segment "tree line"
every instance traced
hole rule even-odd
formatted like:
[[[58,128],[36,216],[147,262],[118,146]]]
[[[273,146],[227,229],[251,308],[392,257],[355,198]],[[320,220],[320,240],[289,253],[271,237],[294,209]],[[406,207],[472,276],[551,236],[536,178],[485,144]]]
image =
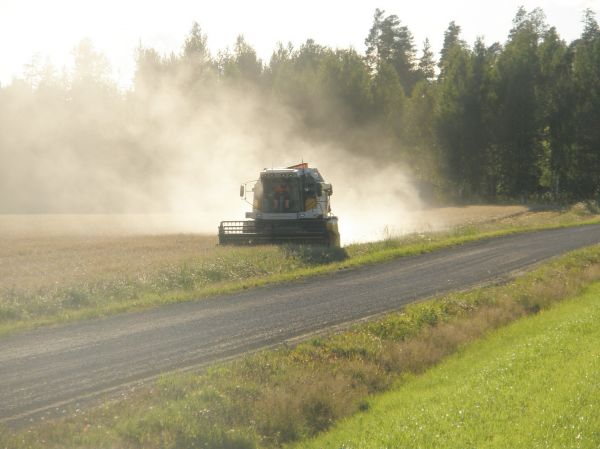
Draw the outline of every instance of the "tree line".
[[[480,37],[471,45],[462,39],[460,25],[451,22],[444,34],[443,48],[436,58],[427,39],[418,51],[412,34],[396,15],[377,9],[365,40],[365,53],[352,49],[332,49],[309,39],[297,48],[279,43],[268,62],[261,61],[252,46],[240,35],[232,49],[212,55],[199,24],[193,23],[180,52],[164,55],[154,49],[140,46],[136,54],[136,69],[132,88],[120,91],[111,77],[107,59],[85,40],[76,48],[73,72],[60,74],[49,65],[31,63],[24,77],[0,88],[0,157],[10,161],[10,152],[33,151],[28,133],[51,115],[69,124],[69,146],[83,146],[89,160],[109,164],[114,154],[106,149],[118,142],[122,159],[154,151],[137,145],[131,122],[142,110],[145,123],[153,121],[147,99],[175,88],[185,99],[188,115],[221,99],[224,91],[240,98],[250,94],[264,102],[265,108],[276,103],[292,111],[297,130],[309,141],[342,144],[349,153],[409,167],[415,182],[441,198],[470,200],[527,199],[566,201],[600,195],[600,29],[592,9],[584,11],[581,37],[569,43],[562,39],[555,27],[549,26],[541,9],[528,11],[521,7],[517,12],[505,43],[486,44]],[[137,167],[140,172],[153,169],[150,162]],[[58,131],[44,130],[51,140]],[[22,119],[30,125],[24,128],[15,121]],[[50,105],[41,114],[39,104]],[[107,141],[106,128],[114,130]]]

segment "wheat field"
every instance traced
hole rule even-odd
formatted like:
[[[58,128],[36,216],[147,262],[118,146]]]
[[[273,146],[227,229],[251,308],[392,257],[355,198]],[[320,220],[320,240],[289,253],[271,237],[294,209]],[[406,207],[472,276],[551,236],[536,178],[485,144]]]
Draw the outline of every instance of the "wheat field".
[[[176,233],[165,233],[170,224],[166,221],[160,224],[155,217],[150,221],[143,216],[75,215],[0,215],[0,290],[11,289],[36,289],[123,278],[137,278],[151,276],[156,273],[215,252],[218,248],[216,235]]]
[[[232,248],[218,248],[216,226],[213,234],[194,233],[194,219],[165,215],[88,215],[58,214],[54,215],[0,215],[0,292],[7,289],[25,290],[62,287],[115,279],[145,279],[166,271],[205,259],[211,259],[231,252]],[[529,211],[525,206],[479,206],[457,207],[424,210],[415,215],[416,229],[427,230],[459,227],[467,225],[485,229],[511,226],[536,225],[574,219],[572,215],[557,211]],[[589,219],[588,215],[582,214],[582,219]]]

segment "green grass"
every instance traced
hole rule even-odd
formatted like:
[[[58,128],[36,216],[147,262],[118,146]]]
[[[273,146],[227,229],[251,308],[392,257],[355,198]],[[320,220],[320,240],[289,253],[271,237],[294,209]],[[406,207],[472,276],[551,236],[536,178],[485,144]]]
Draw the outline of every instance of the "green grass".
[[[368,264],[380,263],[397,258],[425,253],[478,240],[516,233],[600,222],[594,211],[572,209],[551,218],[519,223],[489,223],[459,228],[446,232],[410,235],[399,238],[389,238],[378,242],[350,245],[342,250],[315,247],[269,246],[246,248],[218,248],[207,256],[198,257],[155,273],[113,279],[84,281],[68,286],[49,286],[33,289],[9,288],[0,291],[0,335],[23,329],[96,317],[225,294],[268,284],[291,281],[305,277],[321,275]]]
[[[314,338],[293,348],[283,348],[249,355],[234,361],[213,366],[204,372],[166,375],[154,384],[137,390],[120,400],[109,399],[103,405],[87,410],[66,410],[62,419],[37,425],[20,432],[0,431],[0,447],[19,449],[33,447],[56,448],[217,448],[276,448],[305,440],[326,431],[345,418],[366,419],[365,411],[377,409],[377,396],[397,387],[402,388],[430,375],[427,370],[457,350],[466,353],[465,345],[514,320],[546,310],[559,301],[578,295],[591,283],[600,279],[600,246],[572,253],[545,265],[506,285],[479,288],[469,292],[453,294],[409,306],[403,312],[390,314],[380,319],[355,326],[345,332]],[[465,372],[457,371],[459,384],[466,383]],[[570,359],[585,360],[586,351],[580,356],[572,352]],[[491,347],[483,354],[493,358],[495,347]],[[536,376],[536,364],[525,365]],[[399,402],[402,407],[419,407],[414,404]],[[537,346],[531,346],[532,352],[543,354]],[[512,409],[501,411],[511,417]],[[540,314],[541,318],[550,315],[553,311]],[[533,415],[538,410],[528,406]],[[445,378],[437,386],[444,387]],[[593,386],[593,377],[586,388]],[[466,395],[470,391],[459,389]]]
[[[294,446],[300,448],[464,448],[600,448],[600,284],[595,284],[582,295],[557,306],[534,317],[523,319],[465,348],[442,364],[424,375],[405,379],[396,390],[371,399],[369,410],[343,422],[330,432],[312,441]]]

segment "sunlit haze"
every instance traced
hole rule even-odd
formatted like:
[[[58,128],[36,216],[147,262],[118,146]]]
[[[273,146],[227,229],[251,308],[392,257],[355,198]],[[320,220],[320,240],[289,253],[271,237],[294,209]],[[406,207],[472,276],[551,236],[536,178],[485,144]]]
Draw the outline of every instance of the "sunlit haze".
[[[308,72],[299,84],[284,84],[300,72],[274,77],[273,91],[251,88],[234,80],[211,84],[209,72],[191,71],[190,60],[182,64],[182,46],[195,22],[207,37],[212,61],[219,60],[217,52],[231,49],[240,33],[267,65],[278,42],[299,48],[309,38],[328,48],[354,48],[359,54],[341,51],[354,58],[358,72],[370,77],[362,56],[376,7],[396,16],[412,31],[419,56],[425,38],[429,38],[437,60],[449,22],[454,21],[461,27],[461,38],[470,45],[481,35],[489,44],[506,41],[520,3],[529,11],[540,6],[545,12],[548,25],[555,26],[563,39],[569,43],[581,36],[583,12],[588,8],[600,11],[600,0],[507,1],[401,2],[387,0],[356,2],[310,0],[292,3],[269,1],[246,2],[238,1],[204,2],[185,0],[162,2],[107,0],[103,2],[0,0],[0,81],[2,88],[0,147],[0,213],[172,214],[164,228],[213,234],[220,220],[241,220],[249,207],[237,198],[239,183],[256,178],[263,167],[281,167],[304,160],[317,167],[334,187],[333,212],[339,216],[343,244],[427,229],[439,229],[449,223],[418,214],[435,203],[437,192],[450,196],[454,185],[439,186],[444,163],[434,163],[438,148],[428,136],[432,114],[425,93],[412,103],[405,98],[399,78],[396,90],[391,78],[386,101],[370,111],[360,84],[350,86],[355,90],[348,102],[331,87],[342,83],[332,77],[320,91]],[[139,46],[169,57],[169,72],[162,73],[161,64],[141,64],[132,90],[136,56]],[[48,63],[54,67],[47,79],[67,80],[35,90],[35,75]],[[112,78],[129,95],[121,95],[107,76],[106,57],[111,64]],[[75,53],[82,78],[72,77]],[[151,61],[155,52],[140,52],[140,61]],[[105,85],[85,75],[104,76]],[[254,68],[261,71],[250,49]],[[271,94],[283,90],[291,96]],[[13,82],[21,77],[30,82]],[[302,82],[311,89],[302,91]]]
[[[66,0],[43,1],[37,0],[0,0],[0,83],[6,85],[15,77],[22,76],[25,67],[35,57],[44,64],[48,59],[58,70],[70,67],[73,47],[83,38],[90,38],[95,47],[107,55],[111,63],[114,78],[125,88],[130,84],[134,67],[134,51],[137,46],[152,47],[164,54],[180,51],[183,40],[193,21],[197,21],[208,36],[208,43],[213,53],[232,46],[237,35],[243,34],[264,61],[268,61],[275,44],[279,41],[297,46],[309,38],[329,47],[353,47],[362,53],[375,8],[385,9],[388,14],[396,14],[413,33],[418,49],[425,38],[430,38],[434,51],[438,52],[448,23],[453,20],[462,27],[464,39],[471,44],[477,36],[484,36],[487,42],[504,41],[518,6],[522,5],[529,9],[542,7],[550,25],[556,26],[561,36],[568,41],[575,39],[581,31],[581,16],[584,9],[600,10],[600,0],[557,0],[547,1],[517,0],[486,2],[474,0],[411,2],[400,2],[388,0],[353,2],[307,0],[303,2],[259,1],[252,2],[238,1],[205,2],[188,0],[174,0],[169,2],[105,0],[101,2]]]

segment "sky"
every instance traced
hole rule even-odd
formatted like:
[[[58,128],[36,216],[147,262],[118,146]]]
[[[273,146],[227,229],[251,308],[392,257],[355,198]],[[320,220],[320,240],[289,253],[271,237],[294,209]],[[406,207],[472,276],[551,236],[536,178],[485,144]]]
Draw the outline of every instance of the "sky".
[[[336,48],[353,48],[364,54],[364,40],[371,26],[375,9],[379,8],[398,16],[414,35],[416,47],[420,49],[425,38],[429,38],[436,55],[441,48],[444,31],[452,19],[463,29],[463,38],[471,44],[477,36],[483,36],[488,44],[505,41],[517,8],[522,4],[528,11],[539,6],[545,11],[549,25],[556,26],[563,39],[570,41],[580,36],[583,9],[590,8],[600,14],[600,0],[512,0],[494,1],[470,0],[437,1],[366,0],[362,1],[310,0],[288,2],[280,0],[227,0],[213,1],[191,0],[105,0],[99,1],[77,0],[0,0],[0,85],[6,85],[15,77],[22,76],[24,69],[35,57],[43,63],[49,60],[59,71],[72,65],[72,49],[83,39],[90,39],[95,47],[107,56],[111,64],[114,79],[125,88],[130,85],[134,70],[134,54],[137,46],[152,47],[164,54],[180,51],[183,41],[193,22],[197,21],[208,38],[208,44],[214,55],[219,49],[232,48],[237,35],[242,34],[257,51],[260,58],[267,63],[277,42],[290,42],[297,47],[310,37],[320,44]]]

